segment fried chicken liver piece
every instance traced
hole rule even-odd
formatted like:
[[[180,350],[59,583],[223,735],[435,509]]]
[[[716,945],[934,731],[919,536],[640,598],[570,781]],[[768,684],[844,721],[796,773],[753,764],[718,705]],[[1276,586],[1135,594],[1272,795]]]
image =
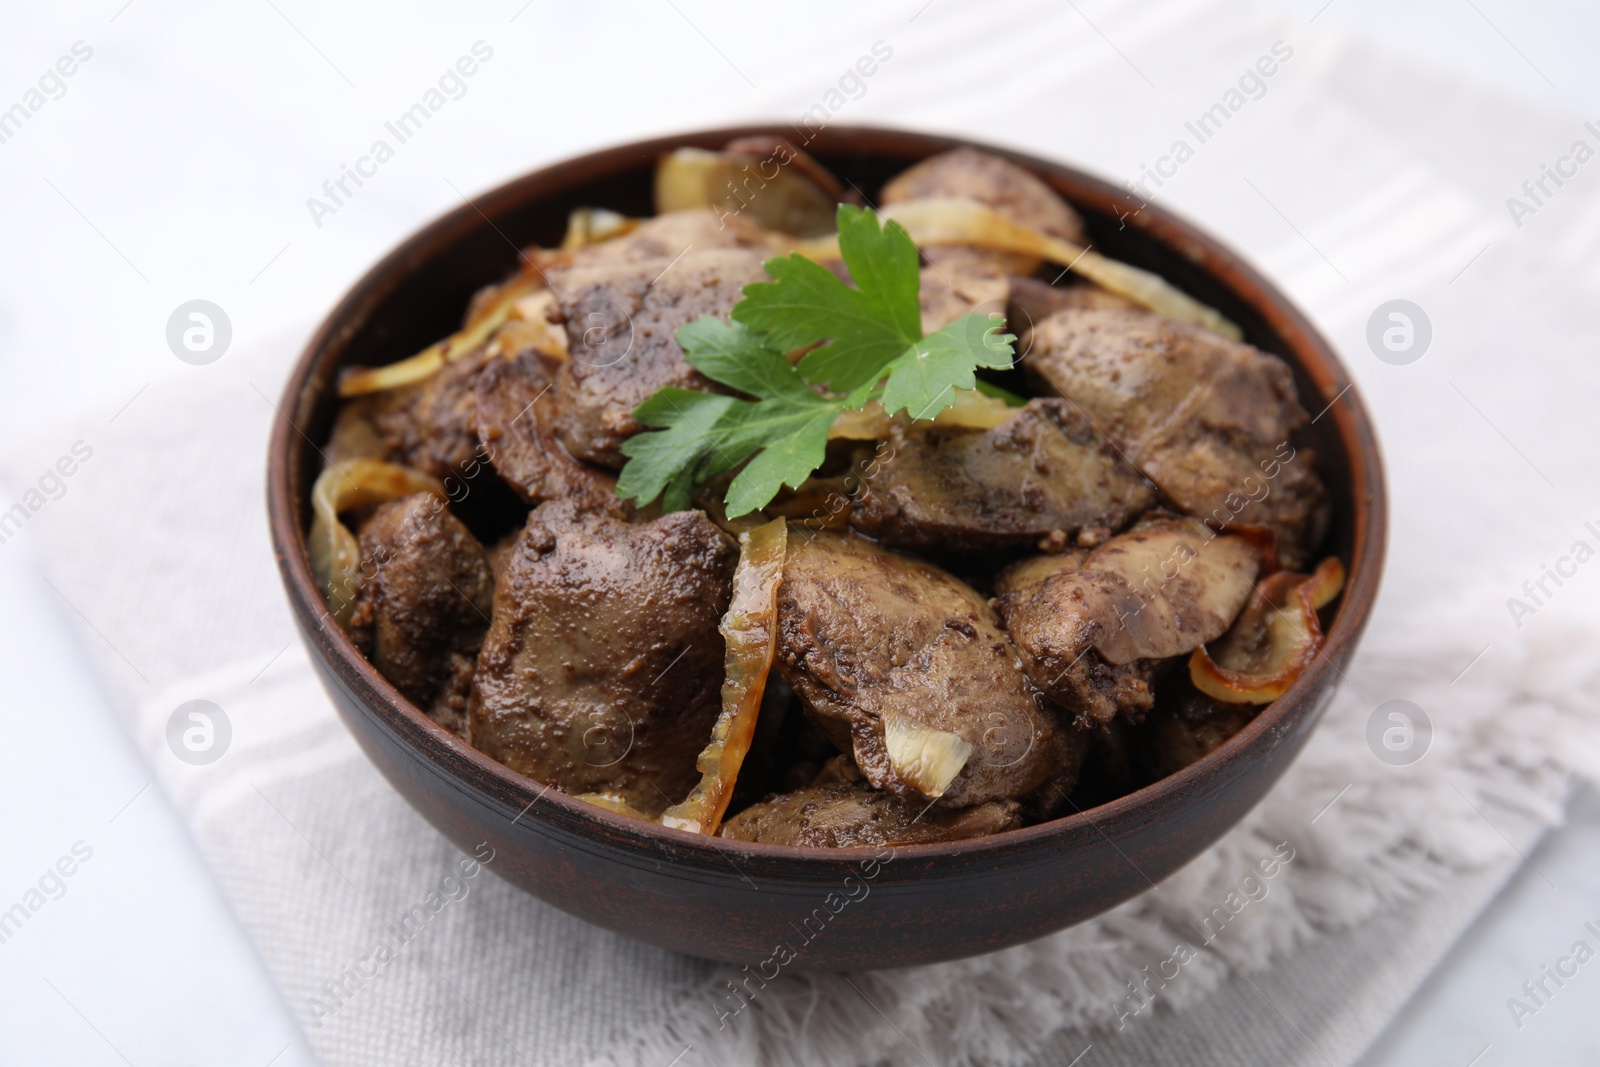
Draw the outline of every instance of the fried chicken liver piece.
[[[553,501],[537,507],[503,561],[493,620],[479,657],[471,707],[473,745],[512,769],[571,794],[604,793],[651,817],[683,798],[700,777],[695,764],[719,712],[725,646],[717,626],[729,603],[737,552],[735,543],[698,511],[680,511],[646,523],[629,523],[570,501]]]
[[[931,334],[967,314],[1005,315],[1009,306],[1012,282],[1000,267],[979,259],[969,258],[921,268],[919,285],[919,301],[923,334]]]
[[[997,605],[1030,679],[1088,729],[1120,714],[1137,721],[1152,705],[1151,685],[1158,666],[1224,634],[1249,597],[1262,562],[1257,548],[1241,537],[1219,534],[1195,520],[1154,512],[1096,549],[1024,561],[1003,572],[997,583]]]
[[[862,482],[851,512],[851,524],[876,539],[896,547],[972,551],[1036,545],[1041,551],[1058,551],[1075,542],[1091,546],[1102,541],[1156,503],[1156,489],[1068,402],[1052,398],[1034,400],[988,431],[893,424],[884,458]]]
[[[1026,169],[999,156],[962,147],[927,158],[893,178],[883,187],[880,199],[885,206],[920,200],[956,198],[978,201],[1019,224],[1082,245],[1087,239],[1082,218],[1048,185]],[[927,262],[938,270],[964,272],[968,266],[979,264],[1012,275],[1029,275],[1039,268],[1039,259],[1025,254],[957,246],[932,246],[923,250]]]
[[[806,787],[790,793],[771,796],[741,811],[722,825],[720,837],[769,844],[831,848],[907,845],[971,839],[1009,830],[1022,825],[1017,803],[999,799],[961,810],[929,809],[925,801],[911,800],[871,788],[863,783],[835,782]]]
[[[925,804],[936,795],[939,806],[962,809],[991,800],[1021,798],[1058,775],[1078,750],[1063,738],[1069,723],[1029,683],[991,608],[976,591],[934,565],[891,551],[859,535],[791,530],[779,600],[778,669],[834,744],[850,754],[873,786]],[[931,750],[920,746],[929,739],[957,752],[969,746],[965,761],[939,792],[918,769]]]
[[[1280,560],[1291,569],[1305,565],[1320,541],[1328,521],[1328,499],[1309,450],[1293,446],[1291,436],[1307,422],[1289,367],[1276,357],[1246,344],[1232,342],[1200,328],[1139,310],[1075,309],[1056,313],[1034,327],[1027,368],[1038,381],[1077,404],[1179,510],[1219,526],[1264,526],[1275,533]]]
[[[529,349],[510,359],[495,360],[476,379],[476,427],[481,449],[504,480],[531,505],[558,499],[574,500],[593,510],[617,510],[623,505],[616,496],[614,475],[574,459],[560,442],[557,432],[564,418],[551,387],[560,362]]]
[[[467,708],[475,661],[493,610],[494,581],[484,549],[439,496],[419,493],[380,505],[360,529],[361,563],[351,630],[354,640],[382,675],[438,724],[460,736],[466,736]]]
[[[633,409],[659,389],[668,386],[709,391],[713,386],[685,361],[676,337],[677,328],[708,313],[725,319],[741,298],[744,285],[767,278],[762,267],[769,240],[748,221],[736,216],[724,219],[721,227],[712,211],[695,209],[649,219],[631,234],[574,253],[570,265],[549,268],[545,274],[566,327],[570,357],[555,374],[554,399],[564,416],[556,428],[559,439],[574,458],[618,470],[623,464],[620,443],[643,428],[634,420]]]
[[[1162,684],[1156,708],[1129,735],[1135,761],[1149,778],[1156,779],[1172,774],[1210,754],[1250,723],[1263,710],[1261,705],[1222,702],[1198,691],[1183,672],[1176,672],[1171,680]]]
[[[379,459],[413,468],[442,481],[471,468],[478,448],[475,393],[478,377],[491,361],[486,349],[480,346],[449,361],[427,380],[353,398],[341,406],[324,453],[329,465],[357,458]]]

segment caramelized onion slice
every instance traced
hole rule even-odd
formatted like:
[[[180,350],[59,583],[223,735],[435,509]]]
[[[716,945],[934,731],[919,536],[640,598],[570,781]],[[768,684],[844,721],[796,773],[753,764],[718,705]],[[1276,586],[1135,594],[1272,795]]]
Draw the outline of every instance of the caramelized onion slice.
[[[712,208],[721,214],[746,212],[761,230],[788,232],[804,236],[829,233],[835,226],[838,198],[805,173],[802,166],[792,165],[796,150],[786,144],[781,151],[759,160],[691,147],[680,148],[662,157],[655,175],[655,204],[658,214],[693,208]],[[772,175],[764,173],[770,163]]]
[[[429,378],[446,364],[482,344],[510,318],[519,301],[543,288],[543,278],[536,272],[525,272],[505,284],[474,321],[462,330],[408,358],[385,366],[352,368],[346,371],[339,381],[338,396],[347,398],[418,383]]]
[[[532,349],[543,355],[564,362],[569,356],[567,335],[563,326],[551,324],[546,313],[556,306],[555,295],[548,290],[541,290],[516,300],[507,320],[495,332],[488,343],[488,354],[494,358],[513,358],[521,352]]]
[[[1343,588],[1344,572],[1339,559],[1330,557],[1322,562],[1310,576],[1280,570],[1259,583],[1238,619],[1221,639],[1192,653],[1189,666],[1192,683],[1202,692],[1225,703],[1267,704],[1283,694],[1313,660],[1324,638],[1316,611],[1334,599]]]
[[[851,507],[850,488],[851,476],[819,477],[808,478],[797,490],[782,492],[762,510],[765,515],[784,517],[790,523],[813,529],[843,530],[847,528]]]
[[[588,793],[578,795],[574,798],[615,813],[649,822],[655,821],[651,817],[640,812],[621,798],[608,793]]]
[[[361,553],[356,535],[341,521],[340,514],[350,509],[397,499],[419,492],[430,492],[444,500],[445,488],[438,480],[410,468],[372,459],[354,459],[328,467],[318,478],[311,493],[313,517],[307,541],[313,570],[336,620],[347,627],[353,612]]]
[[[1307,586],[1307,592],[1313,609],[1319,610],[1337,597],[1342,590],[1345,580],[1345,572],[1341,561],[1336,557],[1330,557],[1323,560],[1314,571]]]
[[[715,836],[731,797],[743,759],[750,748],[767,679],[775,653],[777,633],[777,592],[782,579],[787,540],[787,522],[781,517],[740,536],[741,553],[734,577],[732,601],[719,627],[726,641],[725,678],[722,689],[722,710],[712,732],[711,740],[696,760],[702,779],[683,802],[668,808],[661,817],[662,825]]]
[[[963,197],[908,201],[886,206],[881,214],[900,223],[918,246],[954,244],[1035,255],[1065,267],[1111,292],[1127,298],[1152,311],[1177,321],[1197,324],[1231,340],[1243,339],[1240,329],[1214,309],[1180,291],[1158,275],[1103,256],[1091,250],[1015,222],[987,205]],[[796,244],[794,250],[810,258],[824,260],[839,258],[836,236]]]
[[[714,192],[719,181],[728,177],[729,162],[722,153],[694,147],[682,147],[663,156],[658,163],[654,180],[654,205],[658,215],[698,207],[710,207],[715,203]]]
[[[580,207],[570,212],[568,226],[560,247],[563,252],[573,252],[631,232],[638,227],[640,220],[628,217],[604,208]]]
[[[955,403],[924,423],[944,427],[983,430],[992,429],[1016,412],[1003,398],[987,395],[975,389],[954,391]],[[888,437],[891,420],[885,413],[880,402],[873,400],[861,409],[842,412],[830,427],[829,439],[880,440]]]
[[[885,747],[891,768],[897,777],[931,799],[939,798],[965,766],[973,750],[971,744],[955,734],[922,725],[907,715],[892,713],[883,717]]]

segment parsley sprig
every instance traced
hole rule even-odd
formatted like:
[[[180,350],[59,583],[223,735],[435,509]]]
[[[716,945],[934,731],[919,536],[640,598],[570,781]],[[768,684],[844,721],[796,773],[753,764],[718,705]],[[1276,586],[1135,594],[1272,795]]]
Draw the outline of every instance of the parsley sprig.
[[[631,437],[620,449],[627,458],[616,492],[643,505],[660,497],[666,511],[687,509],[699,484],[743,465],[725,492],[726,514],[734,518],[766,506],[785,485],[797,489],[824,461],[829,429],[839,414],[880,400],[888,416],[904,411],[915,419],[930,419],[956,402],[956,391],[977,387],[976,368],[1011,368],[1015,336],[1003,333],[999,316],[966,315],[926,337],[921,333],[918,252],[908,233],[892,220],[882,227],[874,212],[840,204],[837,215],[840,253],[856,286],[847,286],[829,269],[797,254],[769,259],[763,266],[773,281],[750,284],[728,323],[708,314],[679,328],[676,335],[688,363],[709,379],[743,395],[731,396],[671,387],[660,389],[635,409],[636,420],[653,431]],[[787,353],[807,352],[796,364]]]

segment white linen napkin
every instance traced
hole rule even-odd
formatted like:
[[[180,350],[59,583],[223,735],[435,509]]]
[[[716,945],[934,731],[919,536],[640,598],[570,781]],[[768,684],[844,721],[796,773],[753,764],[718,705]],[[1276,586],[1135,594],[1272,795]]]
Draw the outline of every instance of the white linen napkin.
[[[1387,583],[1365,643],[1320,731],[1270,798],[1212,850],[1144,896],[1075,929],[986,957],[899,972],[785,977],[719,1028],[721,969],[598,931],[486,876],[413,813],[361,757],[314,681],[286,612],[266,536],[260,472],[279,387],[310,320],[237,344],[221,362],[160,379],[123,410],[93,413],[0,460],[8,507],[81,440],[93,453],[25,519],[150,758],[323,1060],[342,1065],[438,1062],[664,1064],[1067,1063],[1093,1045],[1092,1063],[1350,1062],[1369,1043],[1559,812],[1576,777],[1600,777],[1600,612],[1584,572],[1514,621],[1506,603],[1600,519],[1589,492],[1600,464],[1581,444],[1599,371],[1584,351],[1600,317],[1593,309],[1600,198],[1576,181],[1518,230],[1502,202],[1555,146],[1583,135],[1581,122],[1416,71],[1392,55],[1227,4],[1147,3],[1086,30],[1079,14],[1034,0],[864,18],[862,52],[881,39],[894,50],[857,100],[807,67],[762,78],[762,113],[797,117],[821,100],[831,122],[895,122],[1003,142],[1131,179],[1152,166],[1280,40],[1294,53],[1155,191],[1253,258],[1308,309],[1341,349],[1383,430],[1394,506]],[[1127,989],[1199,937],[1192,930],[1279,847],[1294,855],[1146,1005]],[[1411,365],[1382,363],[1366,343],[1368,316],[1394,297],[1418,302],[1433,322],[1431,349]],[[1366,742],[1372,712],[1391,698],[1415,701],[1434,724],[1427,756],[1407,767],[1382,763]],[[222,707],[233,733],[223,758],[200,767],[178,760],[166,738],[172,711],[191,698]],[[395,926],[419,904],[428,920],[402,939]],[[1239,73],[1213,85],[1218,56],[1237,56]],[[1002,77],[984,52],[1003,45],[1012,57]]]

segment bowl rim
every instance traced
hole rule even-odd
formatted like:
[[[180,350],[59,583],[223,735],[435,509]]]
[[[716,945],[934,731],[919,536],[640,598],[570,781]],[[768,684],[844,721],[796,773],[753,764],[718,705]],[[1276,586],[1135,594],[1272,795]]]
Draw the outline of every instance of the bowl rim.
[[[312,380],[323,352],[360,332],[366,315],[392,293],[393,283],[438,247],[493,222],[499,207],[527,207],[541,198],[522,194],[524,187],[561,180],[562,174],[609,173],[683,145],[717,146],[735,138],[759,134],[793,137],[795,126],[775,122],[693,130],[597,149],[519,174],[429,221],[392,248],[343,293],[302,348],[284,386],[268,446],[267,507],[272,544],[292,610],[311,651],[351,689],[357,705],[465,791],[499,794],[483,798],[520,809],[513,824],[545,800],[563,812],[566,824],[580,840],[605,833],[613,843],[631,840],[658,846],[648,861],[658,865],[663,843],[681,868],[728,862],[728,854],[815,867],[831,871],[872,851],[864,847],[825,849],[714,838],[622,816],[525,777],[485,755],[434,723],[378,673],[331,618],[311,570],[301,507],[291,490],[300,437],[320,452],[321,446],[298,428],[310,413],[312,395],[331,387],[330,375]],[[1327,406],[1310,421],[1330,415],[1350,471],[1351,542],[1345,587],[1316,660],[1287,690],[1217,749],[1181,770],[1103,804],[1031,826],[960,841],[891,846],[896,859],[999,858],[1087,830],[1106,837],[1101,823],[1131,823],[1203,789],[1215,770],[1287,726],[1290,715],[1321,715],[1310,699],[1330,670],[1344,674],[1336,661],[1352,653],[1372,610],[1382,573],[1387,535],[1386,482],[1374,424],[1346,367],[1302,311],[1239,254],[1179,215],[1075,166],[970,139],[888,127],[831,125],[816,134],[827,152],[883,153],[887,144],[926,154],[967,146],[1017,162],[1052,185],[1071,184],[1070,203],[1117,218],[1194,263],[1258,315],[1283,342],[1299,369],[1314,382]]]

